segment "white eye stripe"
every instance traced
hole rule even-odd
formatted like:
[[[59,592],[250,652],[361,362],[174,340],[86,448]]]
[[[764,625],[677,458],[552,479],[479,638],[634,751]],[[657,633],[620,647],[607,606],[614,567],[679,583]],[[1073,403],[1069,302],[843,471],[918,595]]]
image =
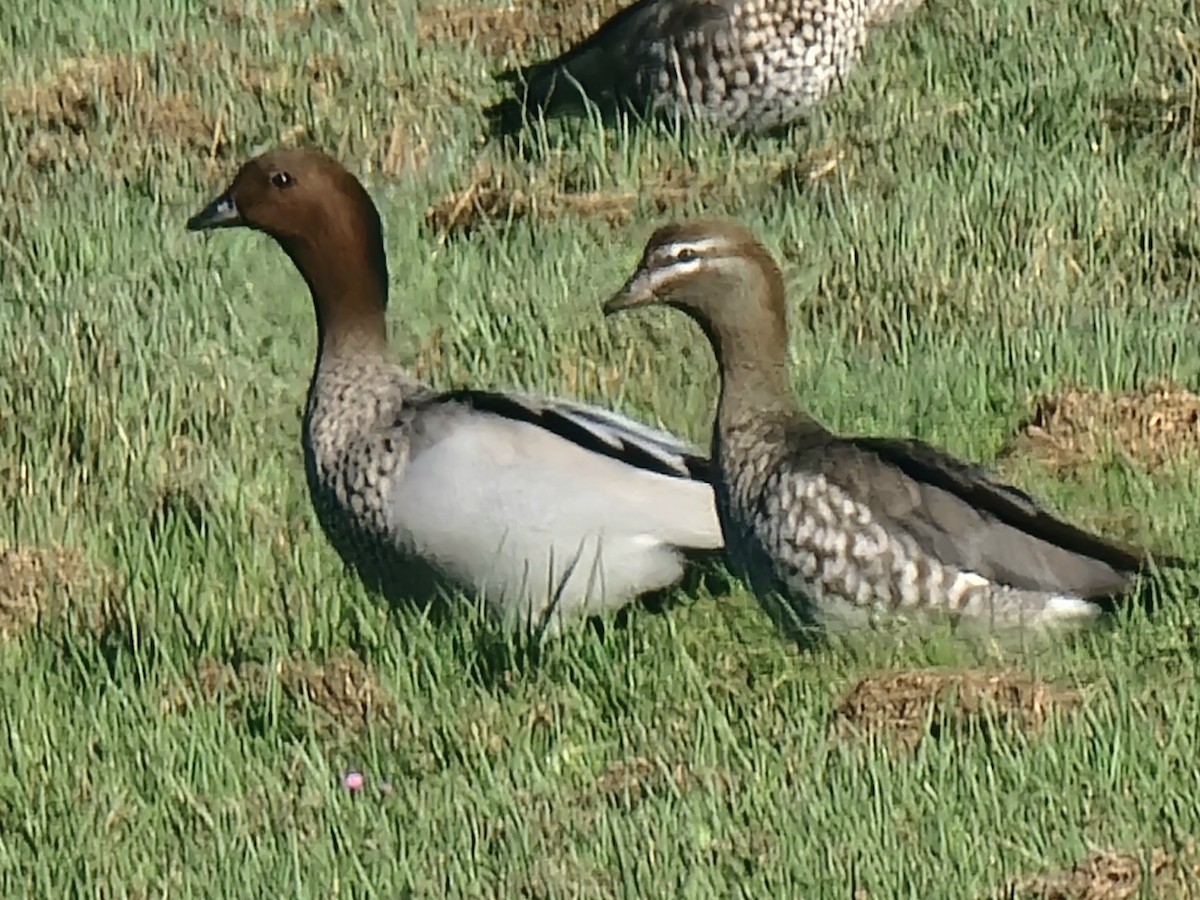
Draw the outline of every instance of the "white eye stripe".
[[[658,249],[657,253],[670,259],[676,259],[683,254],[690,253],[698,256],[711,255],[715,250],[728,248],[728,242],[723,236],[713,235],[711,236],[677,241],[664,245]]]
[[[650,269],[650,278],[651,290],[655,291],[660,290],[663,286],[680,278],[690,276],[704,267],[711,266],[713,261],[700,257],[672,262],[662,267]]]
[[[722,256],[698,256],[693,258],[671,262],[655,267],[649,268],[648,273],[651,291],[659,292],[679,281],[684,280],[701,271],[711,274],[726,274],[739,272],[744,261],[736,257]]]

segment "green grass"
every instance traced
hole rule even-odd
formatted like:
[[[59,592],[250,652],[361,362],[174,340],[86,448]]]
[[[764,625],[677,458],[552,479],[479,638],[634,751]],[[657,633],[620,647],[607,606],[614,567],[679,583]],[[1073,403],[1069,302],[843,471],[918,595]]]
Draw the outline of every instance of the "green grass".
[[[876,641],[801,652],[783,644],[745,593],[686,595],[665,615],[635,610],[623,627],[581,631],[497,674],[494,637],[468,617],[441,628],[386,609],[344,573],[314,523],[303,482],[298,419],[316,338],[308,297],[284,256],[258,234],[187,235],[182,226],[250,154],[301,132],[364,174],[387,228],[396,358],[430,364],[435,383],[533,387],[602,402],[705,441],[714,397],[714,366],[698,332],[669,312],[604,321],[598,304],[626,275],[656,223],[702,212],[742,217],[780,254],[790,286],[795,386],[810,409],[841,430],[913,434],[984,462],[993,461],[1038,394],[1080,384],[1119,392],[1162,379],[1199,385],[1194,124],[1200,20],[1192,3],[942,2],[878,37],[845,91],[788,138],[740,142],[569,125],[551,128],[523,162],[476,141],[497,62],[464,48],[419,46],[411,10],[361,3],[296,24],[273,18],[287,3],[250,3],[240,23],[200,4],[30,1],[1,8],[0,172],[0,543],[77,548],[118,580],[105,624],[88,624],[95,588],[0,646],[0,881],[5,896],[619,896],[972,897],[1103,848],[1175,850],[1200,834],[1197,572],[1166,581],[1160,611],[1123,613],[1113,629],[1005,662],[1066,683],[1093,683],[1084,711],[1037,734],[929,739],[912,754],[837,740],[827,725],[840,693],[868,672],[981,663],[976,651],[956,644]],[[1194,459],[1157,471],[1105,457],[1070,479],[1018,462],[1015,478],[1079,522],[1196,557],[1200,469]],[[274,680],[209,704],[164,705],[206,662],[321,660],[355,652],[395,705],[361,731],[341,726]],[[480,166],[527,190],[643,191],[628,228],[573,214],[480,225],[470,237],[440,236],[423,223],[426,209],[469,183]],[[55,81],[64,59],[122,58],[128,74],[111,91],[94,69],[70,69],[84,102],[66,118],[20,89]],[[704,186],[657,215],[651,192],[666,170]],[[339,783],[352,767],[368,773],[368,791],[353,797]],[[811,162],[841,153],[832,174],[810,180]]]

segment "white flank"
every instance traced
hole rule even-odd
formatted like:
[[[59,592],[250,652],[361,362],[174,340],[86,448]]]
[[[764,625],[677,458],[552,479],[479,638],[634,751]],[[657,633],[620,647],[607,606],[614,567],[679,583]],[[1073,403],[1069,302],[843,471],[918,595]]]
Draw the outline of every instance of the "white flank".
[[[1100,613],[1100,607],[1092,602],[1080,598],[1064,595],[1056,595],[1048,598],[1042,614],[1049,619],[1078,619],[1093,618]]]

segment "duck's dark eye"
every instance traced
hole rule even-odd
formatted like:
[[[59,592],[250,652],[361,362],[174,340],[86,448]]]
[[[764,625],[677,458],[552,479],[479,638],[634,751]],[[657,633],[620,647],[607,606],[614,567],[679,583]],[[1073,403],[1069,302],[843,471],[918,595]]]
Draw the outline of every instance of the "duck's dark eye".
[[[651,264],[664,267],[695,261],[699,258],[699,254],[695,248],[690,246],[674,244],[668,244],[656,248],[652,253],[648,252],[646,257],[643,261],[643,265]]]
[[[280,171],[275,173],[271,177],[271,182],[276,188],[283,189],[290,187],[295,183],[294,179],[287,171]]]

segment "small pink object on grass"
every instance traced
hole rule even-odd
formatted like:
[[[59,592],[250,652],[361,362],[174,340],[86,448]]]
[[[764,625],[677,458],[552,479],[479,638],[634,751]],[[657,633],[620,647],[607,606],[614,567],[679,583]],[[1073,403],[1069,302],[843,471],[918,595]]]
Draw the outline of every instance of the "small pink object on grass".
[[[365,777],[361,772],[353,771],[344,776],[343,780],[343,784],[346,789],[352,792],[356,792],[362,790],[365,784]]]

